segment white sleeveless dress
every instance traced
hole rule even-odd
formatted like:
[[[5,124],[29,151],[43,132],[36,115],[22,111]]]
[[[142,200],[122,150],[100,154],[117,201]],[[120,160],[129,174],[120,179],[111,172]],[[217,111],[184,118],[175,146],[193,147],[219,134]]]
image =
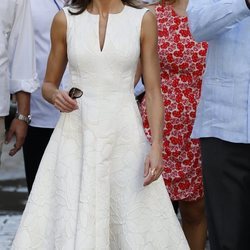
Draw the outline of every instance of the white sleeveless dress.
[[[104,47],[100,51],[99,38],[99,16],[91,14],[86,11],[76,16],[70,15],[67,8],[63,8],[67,19],[67,32],[68,58],[71,77],[71,85],[80,88],[84,93],[82,97],[78,99],[79,109],[70,113],[62,113],[42,160],[18,230],[12,246],[16,250],[109,250],[163,250],[167,249],[178,250],[185,250],[189,248],[179,223],[174,212],[162,178],[147,187],[143,187],[143,181],[144,161],[150,147],[144,134],[141,119],[134,96],[133,88],[135,71],[140,53],[140,37],[141,21],[147,9],[137,9],[126,6],[119,14],[110,14],[108,22]]]

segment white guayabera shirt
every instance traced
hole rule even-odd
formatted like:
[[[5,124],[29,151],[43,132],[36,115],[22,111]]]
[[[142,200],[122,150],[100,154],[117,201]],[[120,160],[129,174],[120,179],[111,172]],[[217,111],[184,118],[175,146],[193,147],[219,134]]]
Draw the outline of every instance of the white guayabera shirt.
[[[32,120],[30,125],[33,127],[48,128],[54,128],[59,118],[60,113],[54,106],[49,103],[42,97],[41,88],[45,75],[47,61],[51,46],[50,36],[50,32],[51,26],[53,19],[56,14],[64,5],[65,1],[63,0],[30,0],[33,25],[34,29],[35,44],[36,60],[36,68],[38,75],[39,87],[36,91],[32,93],[31,98],[31,108]],[[61,82],[61,88],[66,89],[67,87],[68,79],[69,77],[67,69]]]
[[[250,41],[250,9],[248,8],[245,0],[189,0],[189,4],[187,10],[189,21],[190,30],[195,40],[200,41],[207,41],[209,48],[206,60],[206,70],[203,77],[201,96],[196,115],[192,136],[194,138],[215,137],[227,141],[238,143],[250,143]]]
[[[34,46],[33,33],[29,2],[28,0],[1,0],[0,7],[0,117],[8,115],[10,103],[10,93],[14,93],[19,91],[32,92],[37,88],[35,68]]]

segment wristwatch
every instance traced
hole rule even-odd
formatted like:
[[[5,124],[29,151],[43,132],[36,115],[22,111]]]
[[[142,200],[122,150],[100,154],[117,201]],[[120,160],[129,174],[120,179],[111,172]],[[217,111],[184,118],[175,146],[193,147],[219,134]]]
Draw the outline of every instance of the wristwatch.
[[[25,116],[19,113],[16,113],[15,116],[16,119],[23,121],[29,125],[31,121],[31,115]]]

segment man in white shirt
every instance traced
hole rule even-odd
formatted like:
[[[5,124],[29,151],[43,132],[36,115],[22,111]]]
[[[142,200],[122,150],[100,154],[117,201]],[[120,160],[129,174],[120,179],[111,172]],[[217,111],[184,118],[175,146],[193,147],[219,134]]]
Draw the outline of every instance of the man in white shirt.
[[[34,47],[33,32],[29,2],[26,0],[1,0],[0,9],[0,155],[1,157],[2,146],[4,141],[9,142],[14,134],[16,137],[16,141],[9,153],[12,157],[22,147],[27,130],[28,124],[30,121],[30,93],[34,91],[37,88],[36,79],[34,53]],[[4,117],[9,114],[10,102],[10,93],[15,93],[17,98],[18,112],[15,118],[11,123],[10,128],[5,137]]]
[[[210,246],[211,250],[250,250],[250,201],[249,197],[250,187],[250,42],[250,0],[190,0],[187,11],[191,33],[196,41],[208,41],[208,53],[206,59],[206,70],[203,78],[201,96],[192,133],[192,138],[200,138],[204,187]]]
[[[63,0],[30,0],[31,6],[32,19],[33,23],[35,40],[36,62],[39,83],[39,87],[31,96],[31,102],[30,107],[32,116],[32,120],[29,126],[27,136],[23,147],[25,166],[27,186],[30,193],[42,156],[51,136],[51,135],[61,113],[56,109],[42,97],[41,88],[45,74],[48,56],[50,49],[50,30],[53,19],[55,15],[64,5],[65,1]],[[65,89],[66,87],[68,73],[66,73],[62,80],[61,87]]]

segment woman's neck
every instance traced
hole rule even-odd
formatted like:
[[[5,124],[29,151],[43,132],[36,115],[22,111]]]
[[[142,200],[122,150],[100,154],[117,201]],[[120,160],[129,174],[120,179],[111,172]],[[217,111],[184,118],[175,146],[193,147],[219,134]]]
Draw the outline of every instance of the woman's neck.
[[[176,13],[181,16],[185,16],[187,15],[186,13],[186,9],[188,4],[188,0],[176,0],[172,5]]]
[[[98,14],[104,16],[108,15],[110,13],[117,13],[121,12],[124,6],[123,2],[120,0],[93,0],[88,7],[88,11],[94,14]]]

